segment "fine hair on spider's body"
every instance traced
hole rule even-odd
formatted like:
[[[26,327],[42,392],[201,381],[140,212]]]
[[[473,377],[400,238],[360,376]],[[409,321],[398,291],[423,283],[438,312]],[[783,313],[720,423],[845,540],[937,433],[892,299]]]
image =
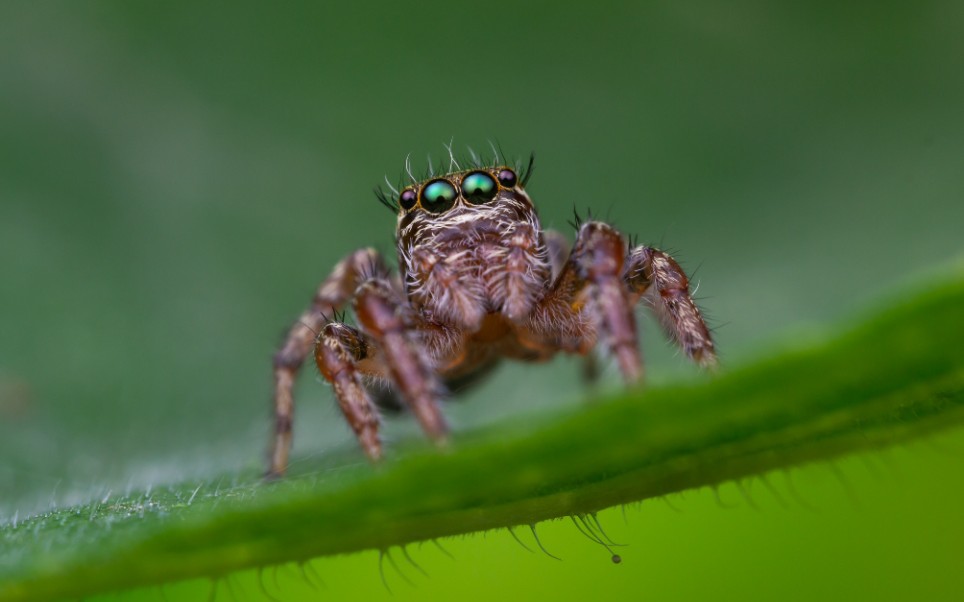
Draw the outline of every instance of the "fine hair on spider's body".
[[[438,443],[446,442],[447,428],[439,405],[449,387],[473,380],[503,358],[532,362],[544,361],[561,352],[585,356],[599,343],[610,352],[627,382],[638,382],[643,375],[633,308],[644,296],[667,333],[689,357],[704,367],[716,366],[715,348],[703,318],[690,295],[688,277],[670,256],[649,246],[630,247],[622,233],[600,220],[577,223],[577,236],[571,249],[562,234],[542,229],[534,206],[525,189],[532,164],[524,171],[499,164],[460,169],[453,159],[454,172],[418,180],[409,173],[411,184],[378,199],[397,214],[396,240],[400,274],[392,276],[374,248],[357,250],[338,263],[317,291],[310,307],[295,322],[275,358],[275,428],[268,475],[279,476],[286,470],[291,442],[294,377],[312,350],[320,372],[333,387],[339,405],[369,459],[382,457],[378,406],[403,405],[413,413],[428,436]],[[359,326],[350,326],[331,317],[351,304]],[[371,384],[388,384],[388,394]]]

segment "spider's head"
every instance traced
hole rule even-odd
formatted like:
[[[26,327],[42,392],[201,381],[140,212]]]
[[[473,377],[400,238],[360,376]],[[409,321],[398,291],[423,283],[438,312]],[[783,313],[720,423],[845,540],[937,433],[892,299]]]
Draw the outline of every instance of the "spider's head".
[[[425,179],[400,189],[393,199],[381,198],[398,213],[396,236],[400,270],[411,300],[441,321],[474,330],[487,313],[500,312],[510,319],[523,319],[549,277],[546,248],[535,209],[524,188],[532,167],[531,158],[527,169],[514,169],[504,165],[476,166]]]

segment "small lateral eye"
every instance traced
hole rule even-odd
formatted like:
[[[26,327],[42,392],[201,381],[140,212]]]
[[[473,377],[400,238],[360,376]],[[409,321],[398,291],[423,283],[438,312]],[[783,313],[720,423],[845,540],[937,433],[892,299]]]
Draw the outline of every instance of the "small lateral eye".
[[[465,176],[461,182],[462,196],[469,202],[473,204],[482,204],[494,199],[498,190],[498,187],[494,179],[488,173],[482,172],[474,172]]]
[[[515,172],[508,168],[504,168],[498,172],[497,176],[500,184],[506,188],[512,188],[516,186],[517,178]]]
[[[421,191],[421,203],[423,208],[431,213],[440,213],[450,208],[454,203],[458,195],[457,191],[451,183],[443,179],[432,181],[423,187]]]
[[[399,204],[403,209],[407,211],[413,208],[417,201],[417,192],[413,189],[404,189],[399,196]]]

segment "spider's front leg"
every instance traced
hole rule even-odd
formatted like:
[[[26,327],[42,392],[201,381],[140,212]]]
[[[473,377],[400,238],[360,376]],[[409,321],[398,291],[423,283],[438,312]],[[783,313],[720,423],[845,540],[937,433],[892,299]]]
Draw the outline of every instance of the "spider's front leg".
[[[622,236],[612,227],[600,222],[588,222],[581,227],[569,256],[559,272],[553,287],[535,310],[531,324],[532,329],[564,350],[585,355],[589,352],[600,333],[615,358],[625,379],[633,383],[641,378],[642,370],[632,298],[623,278],[624,264],[627,253],[626,244]]]
[[[598,333],[602,334],[623,375],[627,382],[636,382],[642,378],[643,370],[636,330],[636,318],[633,312],[633,303],[623,278],[623,266],[626,256],[626,243],[615,229],[601,222],[588,222],[580,228],[568,260],[556,282],[555,291],[568,297],[573,311],[586,313]]]
[[[375,277],[361,285],[357,291],[353,305],[361,330],[339,323],[329,323],[322,330],[315,346],[315,359],[324,378],[332,384],[341,409],[368,457],[376,462],[381,456],[381,446],[378,433],[379,421],[377,411],[363,380],[365,376],[390,381],[397,389],[402,400],[407,403],[426,433],[437,442],[443,442],[447,429],[438,404],[443,389],[428,360],[431,354],[423,346],[423,342],[432,340],[432,325],[423,323],[387,280]]]
[[[268,477],[276,477],[282,475],[286,469],[292,440],[292,426],[294,403],[292,391],[296,375],[312,349],[318,332],[333,314],[345,305],[361,281],[376,275],[383,275],[388,272],[376,250],[368,248],[356,251],[338,263],[328,278],[319,286],[309,308],[302,313],[290,329],[281,347],[275,355],[273,363],[275,384],[274,397],[275,426],[270,453]]]
[[[674,340],[690,358],[705,368],[715,368],[717,364],[715,348],[707,326],[689,291],[689,280],[677,262],[668,254],[648,246],[639,246],[630,251],[624,271],[625,278],[634,302],[646,294],[650,298],[653,310],[668,336]]]

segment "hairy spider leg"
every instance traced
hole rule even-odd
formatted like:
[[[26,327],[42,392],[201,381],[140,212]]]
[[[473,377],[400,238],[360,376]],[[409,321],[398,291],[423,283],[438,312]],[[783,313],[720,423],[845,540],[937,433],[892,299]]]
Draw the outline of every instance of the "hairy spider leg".
[[[326,322],[349,301],[359,284],[372,276],[388,274],[378,251],[372,248],[364,248],[354,252],[339,262],[317,290],[309,308],[304,311],[290,329],[282,345],[275,355],[273,362],[275,384],[274,397],[275,427],[270,450],[268,477],[280,477],[285,471],[292,442],[292,424],[294,405],[292,390],[296,376],[313,347],[318,333]]]
[[[694,361],[705,368],[714,368],[718,365],[715,348],[707,326],[689,291],[689,280],[679,264],[668,254],[648,246],[638,246],[630,251],[624,271],[624,277],[635,301],[646,295],[649,299],[654,312],[668,336]]]
[[[444,388],[432,364],[430,351],[424,343],[422,333],[432,331],[432,326],[423,323],[421,318],[400,298],[400,294],[387,279],[372,278],[359,287],[354,300],[354,308],[360,327],[375,348],[375,356],[384,366],[391,383],[397,388],[401,398],[410,408],[426,434],[438,444],[445,444],[448,429],[439,406],[439,401],[444,393]]]
[[[379,415],[363,381],[363,375],[370,371],[363,370],[362,362],[371,358],[375,350],[358,330],[342,323],[333,322],[325,325],[318,338],[315,348],[315,359],[320,371],[326,380],[332,384],[336,398],[343,413],[367,456],[373,460],[378,460],[381,456],[381,443],[379,437]]]
[[[560,280],[569,282],[571,305],[578,310],[583,309],[587,312],[615,359],[625,380],[630,383],[639,381],[642,377],[642,364],[638,342],[633,303],[622,277],[627,250],[626,244],[621,234],[610,226],[601,222],[589,221],[581,226]]]

